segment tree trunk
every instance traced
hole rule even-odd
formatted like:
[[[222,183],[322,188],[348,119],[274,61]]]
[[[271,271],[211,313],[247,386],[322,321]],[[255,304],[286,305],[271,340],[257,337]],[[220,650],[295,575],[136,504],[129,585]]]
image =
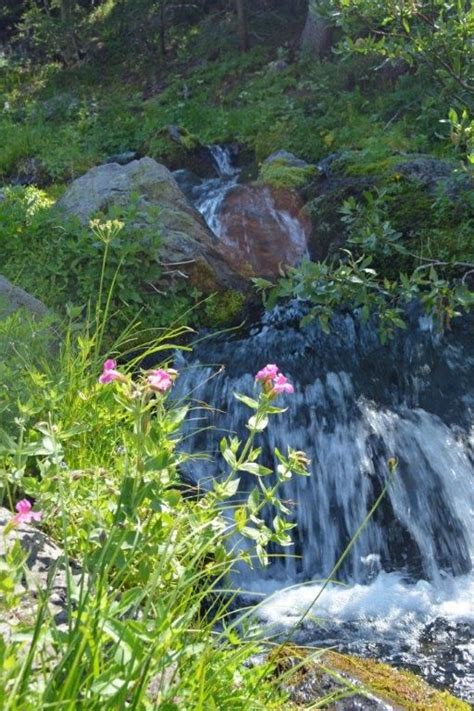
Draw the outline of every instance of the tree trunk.
[[[60,14],[66,40],[66,45],[63,52],[63,58],[66,65],[70,65],[79,60],[80,56],[79,49],[75,33],[74,18],[75,0],[61,0],[60,9]]]
[[[166,38],[165,15],[165,11],[164,0],[162,1],[160,8],[160,45],[161,55],[165,57],[166,51]]]
[[[239,24],[239,30],[240,48],[242,52],[246,52],[249,48],[248,26],[248,22],[246,0],[236,0],[236,6]]]
[[[321,17],[318,13],[317,3],[313,0],[309,0],[308,13],[305,25],[300,40],[300,47],[303,53],[309,54],[316,57],[321,58],[328,54],[332,47],[332,39],[333,29],[325,18]]]

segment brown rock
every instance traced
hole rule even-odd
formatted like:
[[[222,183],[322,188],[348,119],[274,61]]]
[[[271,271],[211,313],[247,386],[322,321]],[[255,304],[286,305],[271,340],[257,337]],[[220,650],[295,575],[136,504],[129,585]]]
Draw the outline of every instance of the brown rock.
[[[261,185],[239,185],[230,191],[223,201],[219,216],[221,225],[220,234],[221,250],[225,252],[226,260],[244,276],[259,276],[272,277],[277,275],[282,267],[296,265],[306,253],[308,240],[311,233],[311,220],[302,212],[303,202],[295,191]]]

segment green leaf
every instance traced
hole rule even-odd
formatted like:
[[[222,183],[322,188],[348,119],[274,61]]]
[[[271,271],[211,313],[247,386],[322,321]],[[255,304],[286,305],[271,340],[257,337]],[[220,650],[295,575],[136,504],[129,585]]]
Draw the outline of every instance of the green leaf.
[[[236,523],[237,531],[242,532],[246,525],[248,520],[246,511],[245,507],[240,507],[235,510],[234,515],[234,519]]]
[[[247,406],[252,409],[258,409],[259,405],[259,404],[256,400],[244,395],[242,395],[238,393],[234,393],[234,397],[239,401],[246,405]]]
[[[232,451],[230,448],[226,448],[222,453],[222,455],[225,460],[229,466],[233,469],[235,469],[237,465],[237,461],[236,456]]]
[[[266,467],[257,463],[249,462],[245,462],[238,467],[238,471],[245,471],[252,474],[256,476],[266,476],[273,473],[273,470]]]
[[[217,496],[223,499],[230,498],[237,493],[240,482],[240,478],[236,478],[225,482],[214,482],[214,490]]]

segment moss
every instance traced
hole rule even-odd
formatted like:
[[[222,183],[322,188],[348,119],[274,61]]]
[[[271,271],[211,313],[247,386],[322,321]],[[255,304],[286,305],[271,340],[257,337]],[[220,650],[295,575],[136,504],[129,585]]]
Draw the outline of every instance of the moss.
[[[342,152],[338,158],[331,163],[331,170],[335,173],[339,173],[348,177],[373,176],[384,176],[389,182],[397,178],[392,174],[393,169],[404,160],[400,155],[394,155],[387,146],[380,146],[376,148],[371,147],[365,150],[351,150]]]
[[[278,188],[299,189],[308,184],[314,177],[316,173],[316,167],[311,165],[301,167],[291,166],[284,160],[274,160],[273,162],[263,165],[260,171],[259,180],[263,182]]]
[[[221,293],[217,293],[211,296],[205,303],[205,315],[206,325],[210,327],[221,327],[231,325],[240,319],[244,307],[247,299],[243,293],[232,290],[228,290]]]
[[[408,671],[394,669],[390,665],[371,659],[366,659],[330,651],[316,650],[312,651],[290,644],[277,648],[269,654],[269,660],[296,705],[288,707],[296,708],[322,698],[329,698],[352,691],[359,697],[363,690],[406,711],[468,711],[470,707],[467,703],[455,697],[446,691],[438,691],[421,678]]]
[[[470,707],[467,703],[454,697],[448,692],[435,689],[422,679],[411,672],[395,669],[387,664],[370,659],[365,659],[333,652],[327,652],[323,659],[330,667],[347,675],[363,683],[367,689],[388,700],[401,705],[408,711],[469,711]]]

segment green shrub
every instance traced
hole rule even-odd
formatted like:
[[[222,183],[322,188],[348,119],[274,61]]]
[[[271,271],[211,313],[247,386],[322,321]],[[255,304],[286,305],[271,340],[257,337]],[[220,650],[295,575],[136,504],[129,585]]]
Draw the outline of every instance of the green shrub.
[[[114,286],[110,309],[115,318],[110,322],[113,329],[109,336],[118,335],[130,321],[139,319],[144,327],[158,327],[170,324],[185,313],[199,294],[185,285],[177,284],[169,289],[167,295],[159,294],[152,288],[161,274],[157,261],[160,245],[160,236],[150,222],[147,228],[146,220],[152,215],[141,215],[141,228],[131,226],[139,208],[135,203],[125,210],[115,210],[110,216],[123,222],[123,229],[115,235],[110,244],[106,244],[96,232],[57,211],[46,193],[30,187],[6,189],[6,199],[0,202],[0,246],[3,255],[2,272],[13,281],[20,281],[23,287],[52,308],[64,314],[64,307],[69,302],[84,309],[84,314],[98,291],[106,252],[107,258],[105,273],[103,277],[103,288],[106,293]]]

